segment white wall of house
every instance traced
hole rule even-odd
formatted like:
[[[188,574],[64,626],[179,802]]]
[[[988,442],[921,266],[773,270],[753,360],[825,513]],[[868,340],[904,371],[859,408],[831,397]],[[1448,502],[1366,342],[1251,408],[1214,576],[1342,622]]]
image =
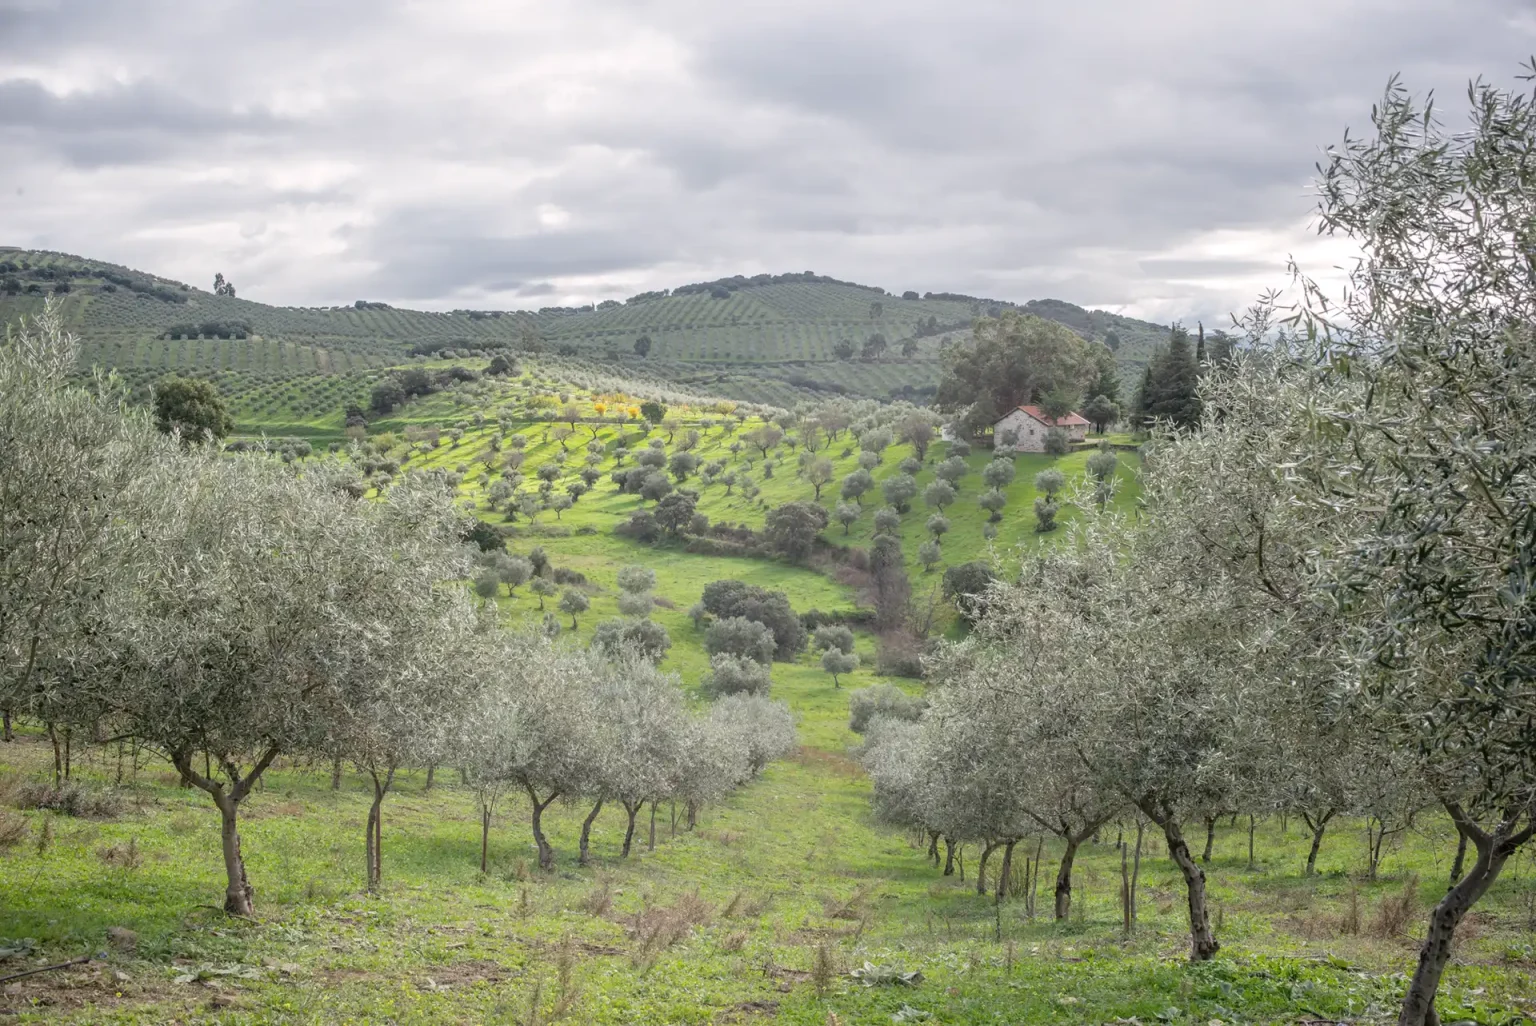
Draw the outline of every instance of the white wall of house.
[[[998,421],[995,426],[994,441],[1003,433],[1010,430],[1015,433],[1016,439],[1013,451],[1022,452],[1044,452],[1045,448],[1046,426],[1021,410],[1015,409]]]
[[[1020,409],[1015,409],[998,421],[994,430],[994,448],[999,444],[995,441],[1005,431],[1014,430],[1016,441],[1013,451],[1022,452],[1044,452],[1046,435],[1050,428],[1042,422]],[[1087,425],[1066,425],[1063,429],[1067,434],[1070,443],[1086,441]]]

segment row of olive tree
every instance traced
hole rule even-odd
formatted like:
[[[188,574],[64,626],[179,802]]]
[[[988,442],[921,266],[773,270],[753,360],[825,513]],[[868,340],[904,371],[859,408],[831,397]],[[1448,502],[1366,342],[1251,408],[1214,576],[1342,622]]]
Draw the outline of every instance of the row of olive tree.
[[[587,863],[591,827],[606,803],[618,803],[628,817],[621,855],[630,855],[638,813],[648,801],[652,807],[652,845],[657,802],[682,800],[691,826],[699,808],[729,792],[795,746],[795,727],[787,707],[757,695],[729,695],[700,715],[687,709],[678,679],[658,671],[643,653],[621,650],[616,655],[595,648],[582,651],[559,647],[543,638],[517,636],[501,639],[505,649],[495,655],[496,678],[464,724],[460,750],[482,812],[482,868],[486,865],[490,821],[498,801],[509,789],[524,792],[530,804],[532,833],[541,868],[553,868],[555,853],[544,829],[543,814],[556,801],[591,803],[579,840],[579,862]]]
[[[942,664],[951,686],[937,699],[949,732],[906,728],[918,767],[930,745],[949,774],[963,755],[1007,772],[1005,748],[1056,764],[1063,779],[1081,778],[1101,800],[1132,805],[1161,829],[1186,882],[1193,959],[1215,955],[1203,873],[1184,838],[1188,825],[1223,809],[1309,807],[1316,839],[1333,810],[1404,800],[1381,779],[1402,776],[1448,815],[1476,857],[1435,907],[1400,1014],[1401,1026],[1438,1022],[1433,1002],[1458,924],[1536,830],[1536,698],[1528,685],[1536,647],[1531,600],[1536,588],[1536,272],[1526,242],[1536,211],[1525,153],[1536,140],[1536,104],[1481,85],[1473,89],[1473,131],[1451,136],[1396,86],[1376,110],[1376,137],[1348,141],[1323,169],[1321,228],[1348,234],[1363,254],[1342,301],[1332,302],[1309,280],[1283,322],[1272,298],[1249,315],[1247,353],[1202,384],[1203,421],[1166,434],[1148,450],[1144,502],[1135,521],[1085,518],[1070,541],[1027,565],[1018,583],[992,588],[976,636]],[[1010,837],[1009,809],[965,763],[943,812],[959,820],[973,803],[988,817],[973,833]],[[878,801],[907,800],[934,775],[895,771]],[[1035,736],[1059,741],[1060,762],[1026,742]]]
[[[559,682],[592,677],[598,657],[512,636],[494,626],[460,584],[471,566],[461,540],[469,521],[440,476],[406,474],[377,501],[360,500],[347,467],[327,459],[298,465],[218,451],[193,439],[161,434],[106,380],[87,390],[70,384],[77,348],[51,307],[0,346],[0,708],[98,741],[129,738],[163,753],[187,784],[205,791],[221,813],[227,910],[249,915],[254,901],[238,833],[240,806],[278,758],[350,758],[373,783],[366,844],[370,887],[382,876],[382,805],[402,767],[470,761],[482,707],[493,701],[559,722],[605,703],[538,706]],[[787,712],[775,706],[720,727],[738,764],[750,768],[794,742]],[[562,735],[553,730],[507,734],[502,760],[542,765],[524,773],[538,816],[551,790],[536,773],[566,781]],[[693,767],[665,794],[705,800],[745,777]],[[675,745],[686,758],[725,757],[717,736]],[[577,769],[597,780],[607,743],[595,743]],[[676,693],[661,695],[659,677],[636,674],[652,699],[680,709]],[[525,665],[548,670],[547,680],[532,682]]]

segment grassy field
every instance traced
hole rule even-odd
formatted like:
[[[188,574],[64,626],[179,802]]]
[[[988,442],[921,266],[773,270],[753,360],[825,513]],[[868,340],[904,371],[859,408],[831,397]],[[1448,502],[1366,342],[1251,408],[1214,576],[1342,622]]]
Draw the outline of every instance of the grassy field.
[[[332,791],[329,765],[281,760],[244,808],[242,836],[259,912],[252,922],[222,915],[218,815],[204,793],[181,788],[162,758],[112,744],[74,747],[74,780],[97,805],[88,816],[34,808],[53,753],[33,724],[0,750],[0,977],[100,952],[85,963],[0,984],[4,1021],[62,1023],[682,1024],[776,1022],[792,1024],[1351,1023],[1391,1022],[1426,910],[1444,889],[1456,845],[1450,823],[1431,813],[1389,839],[1380,877],[1366,880],[1366,824],[1340,819],[1329,830],[1316,877],[1302,876],[1309,836],[1282,817],[1220,821],[1209,871],[1220,958],[1189,966],[1182,885],[1157,836],[1144,835],[1137,928],[1126,936],[1120,921],[1121,842],[1136,836],[1132,817],[1110,825],[1078,855],[1072,915],[1054,923],[1047,912],[1059,845],[1049,840],[1021,843],[1016,861],[1040,854],[1037,909],[1021,894],[1001,906],[977,891],[974,845],[949,877],[928,862],[922,841],[874,822],[848,719],[848,691],[878,682],[875,638],[858,635],[862,665],[836,686],[811,653],[773,666],[773,690],[798,716],[800,750],[684,829],[666,804],[656,811],[656,837],[620,859],[624,816],[609,807],[596,823],[592,866],[574,862],[583,807],[558,807],[545,820],[560,858],[552,875],[537,871],[525,798],[504,798],[493,821],[489,872],[479,872],[479,813],[452,767],[413,771],[384,805],[384,889],[365,892],[363,827],[370,798],[363,777],[348,773]],[[860,603],[859,578],[825,555],[808,563],[690,551],[682,540],[647,546],[613,532],[647,502],[608,481],[622,437],[629,467],[649,439],[701,432],[693,453],[753,479],[759,494],[689,479],[709,520],[760,529],[769,508],[815,497],[787,444],[763,457],[745,440],[757,417],[728,430],[714,400],[673,401],[674,429],[612,419],[639,399],[584,361],[541,356],[514,379],[476,381],[418,400],[367,426],[374,459],[451,475],[474,513],[507,530],[514,553],[541,546],[555,567],[583,574],[591,607],[562,636],[583,645],[603,619],[617,615],[617,572],[636,563],[656,570],[656,619],[674,641],[663,666],[694,702],[709,661],[688,611],[711,581],[734,578],[785,592],[797,611],[848,612]],[[1522,852],[1463,928],[1439,1005],[1446,1020],[1504,1026],[1536,1018],[1536,857]],[[1087,453],[1019,456],[994,541],[985,538],[981,472],[991,452],[970,453],[938,567],[926,573],[917,557],[929,511],[918,496],[899,532],[919,606],[935,594],[945,565],[988,558],[1007,574],[1023,554],[1064,534],[1036,532],[1034,475],[1061,469],[1069,498],[1082,499]],[[265,380],[236,403],[241,428],[343,445],[342,395],[365,395],[374,368]],[[570,509],[512,521],[487,504],[515,435],[524,436],[526,489],[542,465],[555,465],[554,495],[573,482],[594,440],[601,480]],[[886,450],[858,522],[823,532],[831,545],[867,546],[880,487],[914,451],[898,443]],[[846,433],[817,452],[835,465],[819,501],[831,509],[842,477],[857,467],[857,443]],[[533,625],[545,614],[527,588],[494,599],[507,623]],[[1121,452],[1113,504],[1127,511],[1137,502],[1137,453]],[[581,419],[563,448],[553,413],[570,402]],[[952,447],[936,441],[916,477],[925,486]],[[183,340],[176,352],[203,360],[208,341]],[[942,602],[934,633],[962,631]],[[317,398],[310,380],[344,383]]]

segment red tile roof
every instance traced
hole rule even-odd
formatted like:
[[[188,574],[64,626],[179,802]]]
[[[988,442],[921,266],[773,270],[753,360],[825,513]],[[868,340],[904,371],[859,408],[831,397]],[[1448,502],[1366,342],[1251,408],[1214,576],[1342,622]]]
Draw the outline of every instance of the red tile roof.
[[[1038,406],[1030,405],[1024,405],[1016,408],[1049,427],[1089,426],[1090,422],[1075,412],[1070,413],[1065,417],[1058,420],[1054,420],[1046,415]]]

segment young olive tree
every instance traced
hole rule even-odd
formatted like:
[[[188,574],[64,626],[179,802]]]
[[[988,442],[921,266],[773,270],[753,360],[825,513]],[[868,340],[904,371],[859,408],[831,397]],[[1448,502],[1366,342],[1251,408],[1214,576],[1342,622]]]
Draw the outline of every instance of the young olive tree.
[[[137,572],[115,581],[104,606],[109,612],[106,643],[112,653],[89,683],[122,732],[164,752],[185,781],[207,792],[221,812],[227,911],[249,916],[253,892],[246,876],[238,829],[238,807],[280,753],[328,752],[359,703],[385,699],[397,655],[417,645],[418,613],[443,580],[467,571],[454,544],[462,531],[462,516],[446,492],[428,481],[402,480],[380,501],[360,502],[275,460],[192,455],[160,464],[153,505],[138,511],[137,524],[145,554]],[[198,772],[197,753],[203,753],[217,772]]]
[[[488,831],[491,805],[501,789],[521,789],[529,798],[532,833],[541,869],[553,870],[555,853],[543,829],[542,815],[555,800],[594,792],[593,755],[598,719],[597,693],[600,663],[588,654],[557,647],[552,638],[530,634],[504,636],[489,662],[494,670],[477,709],[467,722],[464,750],[472,784],[482,796],[483,829]]]
[[[366,826],[367,881],[369,891],[377,891],[382,881],[382,805],[402,767],[432,765],[457,754],[455,742],[459,720],[476,702],[485,667],[482,634],[494,628],[487,622],[480,622],[460,591],[427,588],[402,594],[387,632],[376,629],[367,660],[353,664],[327,749],[346,753],[371,782],[373,793]]]
[[[620,657],[600,669],[596,691],[596,738],[591,751],[597,803],[587,821],[588,827],[604,799],[616,799],[625,810],[627,821],[621,857],[630,856],[637,814],[647,801],[653,803],[673,793],[683,771],[686,718],[680,685],[675,678],[658,672],[646,659],[631,653],[620,653]],[[586,860],[587,830],[583,827],[582,860]]]
[[[97,379],[91,388],[72,385],[68,379],[76,370],[78,340],[64,331],[59,312],[50,299],[39,317],[8,332],[0,349],[0,713],[4,740],[11,740],[13,716],[30,713],[46,721],[90,723],[100,713],[68,681],[86,669],[77,665],[86,653],[78,643],[99,611],[104,584],[132,564],[137,550],[136,534],[121,516],[153,464],[174,459],[174,442],[157,434],[143,415],[130,415],[111,381]]]

